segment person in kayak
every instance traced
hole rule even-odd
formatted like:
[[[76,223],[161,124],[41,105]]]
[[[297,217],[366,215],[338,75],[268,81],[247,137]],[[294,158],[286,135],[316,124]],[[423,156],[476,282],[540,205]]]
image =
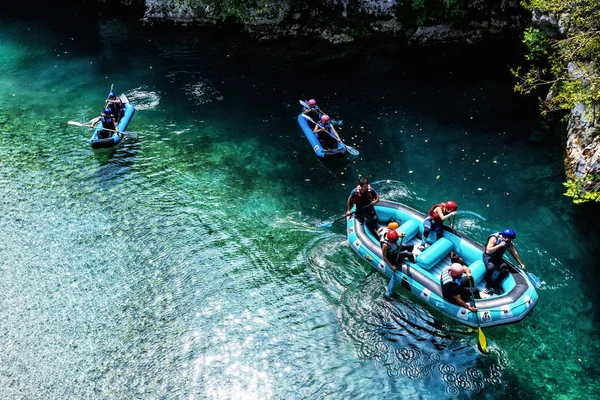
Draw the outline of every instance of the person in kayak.
[[[330,117],[327,115],[323,115],[320,122],[315,125],[313,131],[317,136],[319,141],[324,149],[334,149],[338,147],[338,143],[342,141],[341,140],[337,132],[333,126],[330,122]]]
[[[463,307],[472,312],[477,312],[477,308],[472,306],[466,302],[471,298],[470,284],[470,280],[472,284],[472,277],[471,270],[459,262],[460,258],[451,254],[452,265],[443,268],[440,279],[440,283],[442,287],[442,293],[445,300]],[[475,298],[479,298],[480,297],[477,289],[474,289],[473,293]],[[464,273],[466,276],[462,277]]]
[[[108,98],[105,103],[105,108],[110,108],[112,114],[115,118],[117,123],[119,122],[124,114],[124,107],[122,101],[119,99],[117,99],[114,92],[110,92],[108,95]]]
[[[394,271],[396,271],[396,266],[405,259],[415,263],[415,256],[411,253],[415,245],[405,244],[398,245],[397,242],[399,238],[404,238],[406,234],[403,232],[399,233],[394,229],[389,229],[390,223],[387,228],[383,227],[379,228],[377,232],[380,238],[380,244],[382,251],[382,257],[384,262]]]
[[[109,129],[114,131],[118,134],[120,134],[117,123],[116,124],[115,118],[112,114],[110,108],[105,108],[100,116],[92,120],[90,128],[94,129],[94,127],[98,122],[102,122],[102,127],[105,128],[98,133],[98,139],[104,139],[109,138],[113,133],[112,131],[108,131],[105,129]]]
[[[370,186],[368,178],[364,177],[360,178],[358,186],[352,190],[347,201],[347,214],[348,216],[352,214],[351,210],[353,206],[356,206],[355,217],[365,224],[375,235],[376,233],[378,218],[374,206],[380,200],[378,195]]]
[[[486,293],[502,294],[501,283],[509,274],[509,267],[507,261],[502,258],[507,249],[517,262],[520,268],[525,269],[525,265],[521,261],[519,255],[514,247],[513,241],[516,237],[516,233],[510,228],[506,228],[502,232],[494,233],[489,236],[483,256],[483,260],[486,267],[486,273],[485,277],[486,283]],[[501,271],[494,280],[493,277],[495,269]]]
[[[418,250],[424,250],[427,239],[431,231],[436,232],[436,240],[440,238],[444,227],[444,221],[452,216],[456,215],[457,205],[454,201],[448,199],[448,201],[436,204],[430,208],[428,217],[424,220],[423,225],[424,231],[421,243]],[[453,223],[450,226],[454,230]]]
[[[305,108],[303,112],[314,120],[316,121],[319,120],[324,113],[320,110],[315,99],[310,99],[308,102],[309,107]]]

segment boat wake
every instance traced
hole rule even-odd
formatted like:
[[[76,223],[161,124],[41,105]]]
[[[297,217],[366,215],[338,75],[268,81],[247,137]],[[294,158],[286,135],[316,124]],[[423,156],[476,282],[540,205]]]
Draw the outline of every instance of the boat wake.
[[[466,210],[458,210],[457,213],[458,216],[461,216],[466,215],[475,217],[480,219],[484,221],[486,221],[486,218],[472,211]]]
[[[372,187],[377,191],[381,198],[393,201],[401,201],[405,203],[409,200],[420,200],[425,201],[425,199],[421,198],[413,191],[409,189],[407,185],[403,182],[394,180],[380,180],[371,183]]]
[[[479,393],[487,386],[496,386],[497,391],[502,381],[502,372],[509,363],[506,353],[490,345],[490,356],[483,362],[476,349],[476,339],[472,329],[446,322],[438,316],[434,315],[410,298],[411,294],[395,295],[391,301],[383,295],[385,291],[385,285],[378,274],[372,274],[348,287],[340,301],[340,318],[344,329],[344,333],[352,342],[361,358],[373,360],[378,366],[386,368],[389,376],[394,377],[401,376],[418,381],[427,381],[427,388],[437,385],[440,390],[454,396],[467,392]]]
[[[140,86],[140,87],[127,91],[126,94],[130,100],[135,106],[136,110],[150,110],[156,108],[160,102],[159,95],[154,91],[148,91],[145,86]]]

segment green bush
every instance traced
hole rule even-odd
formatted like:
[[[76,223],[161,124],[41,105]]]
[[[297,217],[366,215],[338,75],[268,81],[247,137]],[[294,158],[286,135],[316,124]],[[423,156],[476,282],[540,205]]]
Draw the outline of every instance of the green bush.
[[[540,100],[542,114],[558,111],[571,111],[579,102],[587,106],[589,120],[596,124],[600,123],[600,115],[597,111],[600,105],[600,4],[599,0],[524,0],[521,4],[529,10],[548,14],[560,23],[564,30],[562,36],[550,35],[537,28],[527,28],[523,35],[523,42],[529,50],[524,59],[529,62],[525,68],[519,67],[510,70],[517,79],[514,89],[519,93],[528,94],[539,88],[547,87],[553,95]],[[575,203],[600,200],[597,192],[584,193],[584,187],[597,187],[599,176],[588,175],[585,180],[593,183],[584,185],[584,180],[570,180],[565,183],[568,196],[572,197]]]

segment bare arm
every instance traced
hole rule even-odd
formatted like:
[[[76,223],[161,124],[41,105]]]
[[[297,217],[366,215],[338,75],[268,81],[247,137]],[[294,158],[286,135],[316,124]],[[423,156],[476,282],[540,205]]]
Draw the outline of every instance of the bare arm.
[[[335,135],[337,139],[338,142],[341,142],[341,140],[337,132],[333,126],[332,124],[331,126],[331,130]]]
[[[347,202],[347,211],[346,215],[350,215],[351,213],[351,209],[353,205],[352,201],[352,197],[350,196],[349,195]]]
[[[496,239],[494,237],[490,237],[486,245],[486,253],[491,254],[501,247],[503,247],[504,246],[506,242],[502,241],[498,244],[494,244],[496,243]]]
[[[470,279],[472,278],[472,274],[471,270],[467,267],[464,267],[463,265],[463,270],[469,280]]]
[[[458,294],[454,296],[453,297],[457,304],[467,309],[472,312],[476,312],[478,309],[475,307],[470,306],[469,304],[463,301],[460,295],[461,294]]]
[[[526,269],[524,264],[521,261],[519,255],[514,246],[515,245],[513,245],[509,247],[508,250],[518,263],[519,265],[522,269]]]
[[[92,128],[100,121],[101,117],[97,117],[92,120],[91,120],[90,124],[90,128]]]
[[[441,207],[436,207],[434,211],[439,216],[442,221],[442,222],[454,215],[456,215],[456,212],[452,212],[448,214],[444,215],[443,211],[442,211]]]

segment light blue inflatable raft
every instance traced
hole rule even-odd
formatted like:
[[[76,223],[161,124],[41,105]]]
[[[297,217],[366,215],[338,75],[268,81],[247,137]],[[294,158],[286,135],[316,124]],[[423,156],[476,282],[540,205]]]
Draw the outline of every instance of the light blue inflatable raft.
[[[484,247],[468,238],[444,230],[441,238],[434,242],[435,232],[430,233],[428,240],[429,245],[416,257],[416,262],[412,263],[407,260],[396,268],[395,287],[401,286],[416,295],[423,301],[455,320],[472,327],[477,327],[476,314],[460,306],[449,302],[443,298],[440,280],[442,269],[450,264],[449,254],[452,250],[462,258],[471,270],[476,285],[480,292],[485,288],[485,267],[482,256]],[[514,323],[524,318],[537,305],[538,295],[534,287],[521,270],[509,262],[510,274],[502,283],[503,294],[476,300],[481,327],[486,327]],[[375,207],[380,223],[385,227],[389,221],[393,220],[399,223],[398,232],[406,232],[404,243],[419,245],[423,231],[423,221],[426,215],[407,206],[387,201],[380,201]],[[353,216],[347,218],[347,236],[351,247],[377,270],[391,279],[392,271],[382,259],[379,240]]]
[[[103,129],[101,121],[95,129],[89,143],[93,149],[106,148],[114,147],[123,141],[124,135],[116,132],[109,132],[112,134],[107,138],[99,139],[99,134]],[[122,102],[124,111],[117,124],[120,132],[126,131],[128,125],[135,111],[135,107],[129,100],[125,94],[121,94],[119,98]]]
[[[336,156],[341,156],[345,155],[347,151],[345,146],[342,142],[338,142],[336,148],[332,149],[323,149],[317,135],[313,132],[314,124],[310,123],[307,119],[303,117],[301,112],[297,117],[298,123],[317,156],[323,158],[328,158]]]

